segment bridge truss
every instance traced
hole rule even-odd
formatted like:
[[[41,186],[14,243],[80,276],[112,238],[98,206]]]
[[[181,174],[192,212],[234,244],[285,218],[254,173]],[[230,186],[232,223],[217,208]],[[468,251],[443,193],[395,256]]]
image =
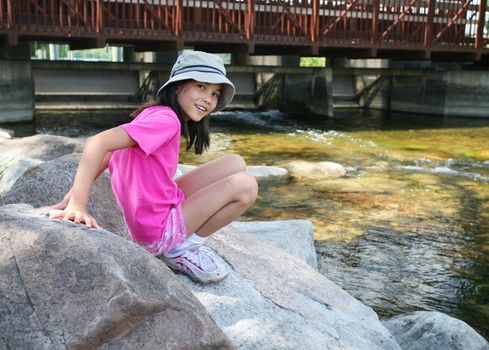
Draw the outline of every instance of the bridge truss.
[[[68,42],[72,49],[102,47],[106,44],[133,44],[138,51],[181,49],[185,45],[216,52],[245,52],[255,54],[290,54],[355,57],[394,57],[407,59],[476,60],[489,60],[489,26],[486,11],[486,0],[0,0],[0,46],[16,46],[19,40],[30,40],[56,42]]]

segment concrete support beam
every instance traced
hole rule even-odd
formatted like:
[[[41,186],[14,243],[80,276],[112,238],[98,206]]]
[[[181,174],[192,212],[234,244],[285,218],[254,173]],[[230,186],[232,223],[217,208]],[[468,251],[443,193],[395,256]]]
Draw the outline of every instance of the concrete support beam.
[[[448,116],[461,116],[459,115],[489,118],[489,71],[449,71],[445,73],[446,92],[443,115]]]
[[[489,101],[487,97],[489,94],[489,72],[485,71],[453,71],[427,72],[422,76],[413,77],[411,76],[398,76],[393,78],[391,90],[391,104],[390,109],[394,111],[427,113],[445,116],[489,117]]]
[[[0,60],[0,123],[16,122],[23,121],[28,121],[34,119],[34,85],[32,75],[32,70],[30,61],[20,61]]]

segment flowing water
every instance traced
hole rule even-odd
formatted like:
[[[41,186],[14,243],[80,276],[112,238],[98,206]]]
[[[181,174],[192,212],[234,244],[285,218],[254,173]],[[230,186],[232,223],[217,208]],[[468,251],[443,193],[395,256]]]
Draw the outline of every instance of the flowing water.
[[[252,165],[279,165],[292,160],[330,161],[342,164],[347,170],[347,176],[338,179],[318,178],[313,180],[295,179],[285,183],[261,184],[257,203],[243,216],[243,220],[307,219],[313,221],[320,272],[385,317],[416,310],[438,310],[464,320],[489,339],[489,119],[451,119],[418,115],[400,115],[358,111],[337,111],[334,118],[286,115],[278,112],[226,112],[213,116],[211,152],[200,157],[183,153],[182,162],[197,164],[231,152],[240,154]],[[77,113],[38,114],[35,123],[16,127],[17,134],[50,133],[72,136],[88,135],[126,121],[123,113],[91,112]]]

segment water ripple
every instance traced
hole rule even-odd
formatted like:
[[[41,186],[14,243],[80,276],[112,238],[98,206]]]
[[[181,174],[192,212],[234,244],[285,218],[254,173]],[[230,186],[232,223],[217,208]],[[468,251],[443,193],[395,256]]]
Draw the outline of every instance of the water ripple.
[[[404,165],[402,164],[395,165],[394,168],[403,170],[439,174],[443,174],[461,177],[466,177],[476,181],[489,182],[489,176],[487,176],[475,171],[477,169],[489,169],[489,161],[481,162],[469,162],[465,160],[453,159],[449,159],[443,162],[439,162],[424,158],[414,160],[411,164]]]

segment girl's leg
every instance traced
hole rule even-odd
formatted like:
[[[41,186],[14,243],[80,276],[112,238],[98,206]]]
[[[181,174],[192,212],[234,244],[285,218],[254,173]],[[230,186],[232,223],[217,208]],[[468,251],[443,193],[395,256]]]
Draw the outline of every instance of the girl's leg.
[[[256,199],[258,188],[255,178],[251,175],[245,172],[238,172],[217,181],[191,194],[182,205],[182,210],[185,222],[187,233],[198,232],[199,236],[206,237],[233,221],[247,209]]]
[[[199,166],[188,173],[180,177],[176,180],[177,186],[183,190],[187,199],[195,193],[204,188],[222,179],[237,173],[240,172],[246,171],[246,162],[238,155],[232,154],[221,157]]]
[[[245,167],[244,162],[239,156],[231,156],[221,158],[195,170],[180,183],[187,197],[182,205],[182,209],[186,230],[189,234],[189,238],[182,244],[172,249],[163,257],[163,261],[174,270],[182,272],[195,281],[203,283],[217,282],[227,277],[228,273],[221,265],[217,263],[214,256],[207,248],[203,248],[202,244],[205,238],[219,229],[233,221],[247,209],[256,199],[258,188],[255,178],[246,172],[238,170]]]

